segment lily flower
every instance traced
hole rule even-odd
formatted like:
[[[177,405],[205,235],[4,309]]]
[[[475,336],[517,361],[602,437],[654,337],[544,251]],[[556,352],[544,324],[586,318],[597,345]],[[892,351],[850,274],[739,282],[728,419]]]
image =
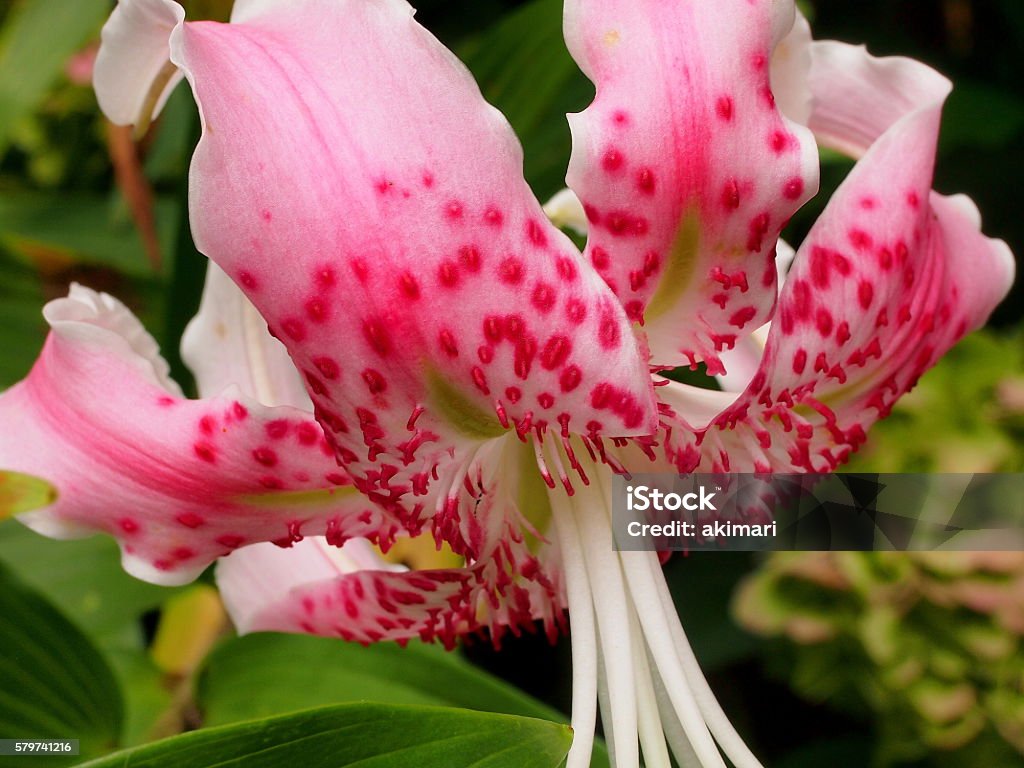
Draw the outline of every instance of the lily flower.
[[[551,223],[523,179],[521,149],[504,117],[486,103],[465,67],[418,23],[404,0],[236,0],[232,23],[189,22],[173,0],[122,0],[104,29],[95,82],[101,105],[113,122],[144,126],[182,76],[199,103],[204,132],[191,166],[190,209],[195,244],[212,260],[205,304],[184,342],[204,399],[184,400],[142,326],[115,300],[79,287],[44,310],[53,332],[29,377],[0,397],[0,466],[44,478],[60,491],[56,502],[21,519],[54,537],[103,531],[120,541],[127,571],[158,583],[181,584],[222,556],[221,585],[241,629],[307,632],[359,641],[437,639],[450,645],[469,632],[560,631],[568,608],[574,668],[572,768],[589,764],[599,698],[612,757],[621,766],[669,766],[669,750],[686,766],[759,766],[715,700],[681,628],[656,553],[612,550],[610,478],[625,471],[832,471],[865,440],[865,432],[960,337],[983,324],[1013,280],[1013,259],[1005,244],[984,238],[972,203],[931,191],[941,107],[950,83],[921,64],[835,43],[814,43],[790,1],[641,3],[636,0],[566,0],[565,31],[570,51],[598,89],[593,105],[570,118],[574,147],[567,177],[590,229],[584,253]],[[779,231],[817,188],[816,140],[860,159],[798,251],[780,296],[776,257]],[[660,374],[683,364],[725,375],[725,352],[772,319],[759,363],[739,392],[716,392],[677,384]],[[424,534],[464,558],[460,567],[405,571],[379,566],[361,541],[386,551],[397,539]]]

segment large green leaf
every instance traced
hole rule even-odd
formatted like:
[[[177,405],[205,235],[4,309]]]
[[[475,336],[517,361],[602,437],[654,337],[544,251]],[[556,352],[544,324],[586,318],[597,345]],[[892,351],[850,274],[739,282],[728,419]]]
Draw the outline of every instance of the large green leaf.
[[[42,597],[20,583],[8,571],[0,570],[0,680],[0,738],[79,739],[81,754],[91,756],[104,753],[114,747],[120,734],[122,718],[122,703],[116,680],[104,659],[83,634]],[[33,758],[32,765],[68,765],[69,758],[42,756]]]
[[[267,633],[250,635],[224,642],[208,659],[197,683],[197,699],[207,724],[218,725],[329,704],[365,700],[402,704],[452,706],[561,721],[564,715],[436,646],[413,643],[404,649],[390,643],[365,647],[328,638]],[[608,760],[602,744],[595,749],[595,765],[606,765]]]
[[[329,638],[268,633],[248,635],[225,642],[209,657],[199,680],[197,697],[208,724],[217,725],[312,707],[349,701],[372,700],[393,703],[463,707],[554,720],[564,719],[561,714],[437,647],[416,642],[403,649],[392,643],[366,647]]]
[[[452,709],[370,704],[348,704],[218,728],[200,730],[113,755],[87,764],[88,768],[209,768],[231,764],[255,768],[290,768],[299,764],[305,768],[340,768],[357,765],[361,768],[388,768],[392,766],[428,768],[555,768],[562,762],[572,740],[569,727],[541,720]]]
[[[0,523],[0,565],[7,565],[23,580],[62,608],[69,617],[92,636],[103,641],[115,641],[120,644],[138,634],[140,615],[159,606],[174,591],[134,579],[121,569],[119,549],[111,539],[101,536],[75,541],[56,541],[39,536],[15,520]]]
[[[61,75],[69,57],[88,42],[96,33],[101,23],[110,10],[110,0],[21,0],[9,14],[0,37],[0,155],[5,150],[13,124],[36,108]]]

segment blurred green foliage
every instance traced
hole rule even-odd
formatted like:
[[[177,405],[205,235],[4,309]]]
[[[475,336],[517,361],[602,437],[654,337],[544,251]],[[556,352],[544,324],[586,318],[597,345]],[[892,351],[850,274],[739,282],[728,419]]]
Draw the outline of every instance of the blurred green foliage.
[[[775,553],[737,592],[735,611],[742,625],[760,634],[787,639],[774,663],[805,698],[873,718],[881,740],[874,759],[879,766],[897,765],[933,754],[936,765],[981,768],[1022,764],[1024,754],[1024,554],[1015,552],[847,553]]]

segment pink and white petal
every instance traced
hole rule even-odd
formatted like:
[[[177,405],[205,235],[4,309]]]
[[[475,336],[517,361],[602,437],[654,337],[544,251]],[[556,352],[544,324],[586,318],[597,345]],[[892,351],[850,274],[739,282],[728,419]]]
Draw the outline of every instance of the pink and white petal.
[[[290,574],[292,552],[280,553],[262,546],[236,552],[218,566],[218,581],[228,594],[228,606],[244,631],[303,632],[365,642],[382,640],[439,639],[450,647],[458,636],[487,629],[493,642],[499,643],[505,632],[534,631],[534,621],[543,621],[546,631],[555,637],[563,619],[559,554],[538,529],[551,523],[546,490],[539,476],[533,451],[510,435],[483,446],[465,470],[465,482],[459,484],[460,500],[474,507],[474,515],[457,515],[455,499],[434,517],[432,534],[466,559],[466,568],[404,572],[405,568],[386,568],[355,540],[346,544],[343,558],[327,554],[323,547],[310,545],[302,553],[309,559]],[[529,508],[534,501],[544,508]]]
[[[949,92],[950,84],[947,79],[927,66],[912,59],[901,57],[878,58],[870,55],[865,47],[832,41],[816,41],[811,44],[812,63],[809,82],[812,94],[812,109],[809,125],[820,145],[860,158],[883,133],[906,115],[943,100]]]
[[[799,251],[780,300],[779,314],[772,325],[761,368],[745,392],[704,431],[698,423],[676,430],[673,451],[680,467],[733,471],[832,471],[864,441],[866,431],[962,336],[981,325],[1009,289],[1014,273],[1013,257],[1005,243],[983,237],[976,208],[964,197],[945,198],[930,191],[941,110],[941,99],[901,118],[875,143],[850,174]]]
[[[216,580],[227,610],[239,632],[244,634],[253,631],[262,614],[274,612],[287,601],[293,589],[364,570],[403,572],[408,570],[402,566],[389,566],[365,540],[353,539],[339,548],[331,545],[322,537],[311,537],[295,543],[293,547],[286,549],[267,543],[244,547],[219,560],[216,567]]]
[[[810,23],[797,8],[795,20],[790,30],[774,48],[771,58],[771,84],[780,111],[790,120],[800,125],[807,125],[812,111],[812,95],[809,80],[812,64],[812,36]]]
[[[759,369],[766,345],[770,326],[769,322],[748,335],[738,338],[734,347],[723,352],[721,356],[726,373],[715,377],[723,390],[729,392],[743,392]],[[796,252],[788,243],[780,239],[777,244],[776,253],[776,267],[778,278],[778,287],[780,295]]]
[[[169,38],[173,30],[184,21],[185,13],[180,4],[171,0],[120,0],[103,29],[101,46],[96,58],[93,78],[96,94],[104,114],[117,125],[145,125],[160,112],[174,86],[181,81],[182,75],[170,62]]]
[[[573,56],[597,87],[597,98],[585,112],[570,117],[574,147],[567,180],[583,202],[591,224],[586,256],[616,293],[632,320],[645,322],[654,364],[707,363],[711,374],[723,372],[719,353],[768,320],[776,303],[774,245],[785,221],[818,189],[817,151],[810,131],[786,118],[777,105],[770,80],[772,51],[794,25],[793,3],[672,3],[626,0],[570,0],[566,6],[566,39]]]
[[[392,502],[423,493],[440,461],[514,425],[521,432],[548,427],[614,434],[641,434],[655,429],[656,409],[646,366],[621,306],[564,235],[550,225],[522,177],[521,150],[504,118],[486,104],[465,68],[415,21],[403,0],[305,0],[299,3],[265,2],[246,5],[239,24],[187,23],[172,35],[172,59],[187,72],[201,107],[205,131],[193,163],[191,179],[192,222],[198,245],[242,287],[299,366],[333,448],[362,491],[380,491],[383,474]]]
[[[242,292],[216,264],[209,262],[199,312],[189,324],[182,339],[181,351],[183,359],[193,373],[201,396],[210,396],[235,385],[246,395],[267,406],[288,405],[312,412],[312,405],[302,379],[283,344],[269,334],[266,323]]]
[[[267,408],[244,396],[227,393],[202,401],[183,400],[176,389],[165,386],[166,364],[155,355],[155,344],[120,302],[77,286],[69,297],[51,302],[44,312],[53,329],[29,377],[0,396],[0,467],[43,477],[58,490],[58,499],[49,507],[20,518],[31,527],[50,536],[78,536],[99,531],[115,537],[123,549],[125,569],[142,579],[174,585],[194,578],[212,561],[243,544],[265,540],[288,546],[303,535],[329,534],[334,544],[359,535],[389,543],[399,525],[347,487],[318,424],[305,413],[289,407]]]

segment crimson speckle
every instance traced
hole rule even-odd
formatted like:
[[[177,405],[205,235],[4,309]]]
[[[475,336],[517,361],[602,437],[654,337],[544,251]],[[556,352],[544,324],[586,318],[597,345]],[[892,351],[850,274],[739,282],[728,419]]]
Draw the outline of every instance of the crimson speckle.
[[[306,314],[311,321],[315,323],[324,323],[328,318],[328,306],[321,298],[317,297],[308,300],[305,305]]]
[[[872,283],[866,280],[862,280],[858,286],[858,299],[862,309],[866,310],[870,307],[873,300],[874,290]]]
[[[458,347],[453,333],[449,329],[440,330],[439,337],[439,343],[441,348],[448,357],[455,358],[459,355]]]
[[[610,258],[608,253],[605,249],[595,245],[590,252],[591,261],[596,270],[603,271],[610,265]]]
[[[322,288],[326,289],[334,287],[337,283],[337,275],[335,269],[329,265],[323,265],[314,270],[313,277],[315,284]]]
[[[574,391],[578,387],[582,380],[582,373],[580,368],[575,365],[570,365],[563,370],[559,378],[559,382],[562,392],[567,393]]]
[[[237,420],[243,421],[249,416],[248,410],[242,403],[236,401],[232,405],[232,413]]]
[[[382,357],[387,357],[392,351],[392,340],[389,332],[385,325],[380,321],[376,319],[369,319],[364,321],[363,328],[364,336],[371,347],[376,353]]]
[[[315,425],[308,422],[301,423],[297,430],[297,436],[300,444],[307,446],[314,445],[318,440],[322,434],[320,429]]]
[[[189,560],[195,557],[195,551],[187,547],[178,547],[172,551],[172,557],[179,561],[184,561]]]
[[[836,330],[836,341],[840,346],[845,344],[851,337],[850,329],[848,322],[844,321],[839,324]]]
[[[621,170],[624,164],[624,158],[622,154],[618,149],[610,148],[605,153],[602,158],[602,166],[606,172],[613,173]]]
[[[216,538],[216,543],[229,549],[236,549],[245,541],[244,537],[236,534],[225,534]]]
[[[801,348],[795,354],[793,358],[793,372],[799,375],[803,373],[805,369],[807,361],[807,353],[805,349]]]
[[[215,463],[216,457],[216,452],[211,444],[203,442],[198,442],[193,445],[193,451],[198,458],[209,463]]]
[[[492,346],[482,345],[477,350],[478,357],[482,363],[487,364],[493,363],[494,355],[494,350]]]
[[[868,233],[860,229],[850,229],[848,237],[852,245],[859,250],[864,250],[870,248],[872,245],[872,238]]]
[[[515,256],[509,256],[502,260],[498,268],[498,276],[501,281],[510,285],[516,285],[522,282],[524,275],[524,269],[522,263]]]
[[[278,459],[276,452],[267,447],[262,447],[255,449],[252,453],[253,459],[258,463],[267,467],[272,467],[277,465]]]
[[[445,207],[445,216],[450,220],[458,220],[462,218],[463,214],[463,207],[461,203],[457,201],[450,201]]]
[[[908,206],[913,209],[917,209],[919,207],[920,201],[919,197],[916,191],[909,191],[906,198]]]
[[[636,179],[637,188],[643,193],[647,195],[653,195],[656,191],[656,179],[653,171],[649,168],[644,167],[637,172]]]
[[[722,205],[729,210],[735,210],[739,208],[740,202],[740,194],[738,185],[735,179],[731,179],[724,185],[721,197]]]
[[[316,396],[322,397],[328,394],[327,388],[319,378],[314,374],[308,371],[304,371],[304,377],[306,380],[309,390]]]
[[[489,395],[490,391],[487,383],[486,376],[481,368],[477,367],[474,367],[471,372],[471,377],[477,389],[485,395]]]
[[[306,329],[304,324],[300,320],[293,318],[289,318],[282,321],[282,327],[286,335],[295,341],[300,342],[305,340],[306,336]]]
[[[586,306],[579,298],[571,298],[566,302],[565,309],[566,318],[571,322],[577,325],[581,324],[585,320],[587,312]]]
[[[619,126],[624,126],[628,124],[629,120],[628,113],[622,110],[617,110],[612,114],[612,119],[615,124]]]
[[[563,335],[554,335],[546,343],[540,357],[540,361],[543,368],[547,370],[553,370],[563,365],[571,352],[572,348],[572,344],[569,338]]]
[[[577,269],[573,260],[568,257],[560,257],[556,263],[556,267],[559,274],[562,279],[567,282],[573,282],[577,277]]]
[[[245,271],[241,271],[239,274],[239,281],[243,288],[252,291],[258,289],[258,283],[255,277],[251,272]]]
[[[414,301],[420,297],[420,289],[418,283],[413,275],[409,272],[405,272],[399,279],[399,286],[401,291],[406,298]]]
[[[606,349],[613,349],[619,347],[621,341],[619,323],[615,317],[611,315],[606,315],[602,318],[599,329],[598,339],[602,347]]]
[[[798,177],[794,177],[785,183],[783,189],[783,193],[786,198],[790,200],[797,200],[803,194],[804,188],[804,182],[802,178]]]
[[[487,209],[484,214],[484,221],[491,226],[496,227],[500,227],[503,223],[504,217],[500,210],[492,207]]]
[[[354,275],[360,283],[365,283],[367,279],[369,270],[365,261],[360,258],[355,258],[350,261],[350,267]]]
[[[199,419],[199,428],[202,433],[209,436],[214,432],[216,422],[213,417],[209,415],[205,415]]]
[[[264,222],[270,223],[273,217],[271,211],[267,210],[262,210],[260,215]]]
[[[374,369],[368,368],[362,372],[362,377],[368,388],[371,395],[376,395],[384,392],[387,388],[387,382],[381,373]]]
[[[740,309],[733,314],[729,320],[730,325],[734,326],[741,329],[756,316],[756,308],[749,306]]]
[[[340,374],[340,367],[332,358],[326,357],[317,357],[312,361],[321,374],[328,380],[335,380],[339,378]]]
[[[531,219],[527,221],[527,234],[531,243],[540,248],[546,247],[547,243],[547,236],[541,223],[535,219]]]
[[[781,131],[774,131],[769,140],[770,147],[776,154],[780,154],[786,151],[791,145],[791,136]]]
[[[139,524],[134,520],[130,518],[124,518],[119,521],[119,526],[123,532],[130,535],[138,532],[140,528]]]
[[[539,282],[534,288],[531,298],[531,302],[536,309],[543,313],[549,312],[554,306],[556,299],[556,294],[554,288],[547,283]]]
[[[451,288],[458,286],[460,279],[458,268],[456,264],[450,260],[445,260],[440,265],[438,269],[438,277],[439,281],[444,287]]]
[[[503,323],[501,318],[497,316],[492,315],[485,318],[483,324],[483,330],[485,338],[492,343],[498,343],[502,340],[503,334]]]
[[[720,96],[716,102],[716,112],[721,119],[727,122],[731,121],[734,113],[733,102],[732,98],[728,96]]]
[[[554,404],[555,400],[554,396],[546,392],[538,395],[537,402],[542,409],[550,409]]]
[[[508,387],[505,392],[506,398],[514,405],[518,403],[522,396],[521,390],[517,387]]]
[[[178,515],[175,519],[178,524],[190,529],[196,529],[204,525],[205,521],[200,515],[192,512],[186,512]]]
[[[474,274],[479,272],[481,267],[481,257],[479,249],[475,246],[471,245],[461,246],[458,252],[458,257],[460,265],[469,272]]]
[[[821,336],[826,338],[831,334],[833,327],[833,318],[830,312],[823,307],[819,307],[816,313],[815,320],[816,326]]]
[[[267,423],[265,427],[265,431],[268,437],[274,440],[280,440],[287,436],[290,430],[290,423],[285,419],[279,419]]]
[[[761,250],[764,238],[768,231],[770,220],[770,216],[767,212],[763,212],[752,218],[749,224],[748,231],[747,249],[752,252],[756,252]]]

